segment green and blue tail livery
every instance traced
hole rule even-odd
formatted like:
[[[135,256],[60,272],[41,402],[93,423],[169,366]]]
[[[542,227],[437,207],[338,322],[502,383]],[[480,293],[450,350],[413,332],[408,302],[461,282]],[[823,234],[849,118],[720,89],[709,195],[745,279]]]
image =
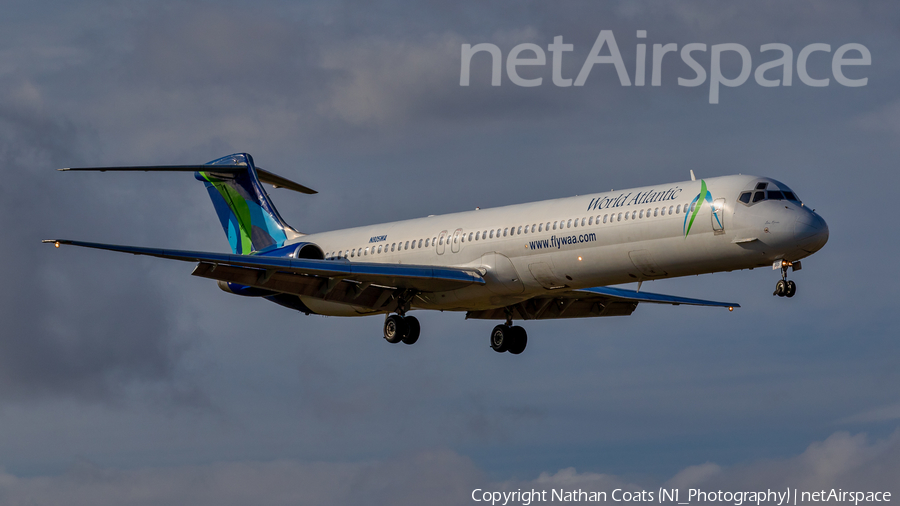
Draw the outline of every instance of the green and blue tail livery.
[[[252,158],[249,154],[241,153],[223,157],[207,164],[209,168],[195,173],[195,177],[204,183],[214,206],[233,253],[238,254],[247,254],[283,246],[287,240],[300,235],[282,219],[261,184]],[[246,167],[241,171],[217,171],[217,166],[236,167]]]
[[[263,187],[262,183],[314,195],[314,190],[264,170],[255,166],[253,159],[248,153],[235,153],[201,165],[131,166],[73,168],[60,169],[68,171],[132,171],[195,172],[195,178],[204,183],[214,206],[233,253],[243,255],[280,247],[287,241],[302,236],[282,219]]]

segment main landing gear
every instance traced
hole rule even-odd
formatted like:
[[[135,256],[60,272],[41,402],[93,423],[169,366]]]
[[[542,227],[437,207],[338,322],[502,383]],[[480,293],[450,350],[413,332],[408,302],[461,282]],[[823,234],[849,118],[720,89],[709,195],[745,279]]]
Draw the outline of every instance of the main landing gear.
[[[402,316],[398,314],[392,314],[386,317],[384,324],[384,338],[390,343],[397,343],[402,342],[409,345],[413,344],[418,340],[420,333],[420,325],[417,319],[412,316]]]
[[[492,349],[499,353],[508,351],[513,354],[520,354],[525,350],[527,343],[527,334],[524,328],[517,326],[513,326],[511,319],[507,319],[507,323],[495,326],[491,333],[490,344]]]
[[[782,261],[781,264],[782,279],[777,282],[773,296],[786,297],[790,298],[794,296],[796,292],[796,286],[795,282],[791,280],[787,280],[787,275],[788,267],[795,271],[800,269],[801,265],[799,261],[795,262]]]

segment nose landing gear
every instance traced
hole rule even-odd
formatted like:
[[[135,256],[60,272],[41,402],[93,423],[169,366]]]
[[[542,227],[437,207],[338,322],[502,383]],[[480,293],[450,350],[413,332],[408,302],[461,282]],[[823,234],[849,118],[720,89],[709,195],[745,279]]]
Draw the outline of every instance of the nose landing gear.
[[[777,282],[773,296],[786,297],[790,298],[794,296],[796,292],[796,286],[795,282],[791,280],[787,280],[787,272],[789,268],[795,271],[800,269],[801,265],[799,261],[795,262],[790,262],[782,260],[772,266],[777,269],[780,266],[782,274],[782,279]]]

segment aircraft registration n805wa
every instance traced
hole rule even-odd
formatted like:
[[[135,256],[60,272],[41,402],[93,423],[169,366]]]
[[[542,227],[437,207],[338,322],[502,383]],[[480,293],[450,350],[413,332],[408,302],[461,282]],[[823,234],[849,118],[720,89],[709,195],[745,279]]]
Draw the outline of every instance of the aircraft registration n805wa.
[[[313,234],[299,233],[282,219],[261,183],[309,194],[317,192],[255,166],[251,155],[241,152],[201,165],[69,168],[65,171],[188,171],[205,184],[231,248],[231,254],[124,246],[58,239],[43,241],[58,246],[66,244],[198,263],[191,274],[218,281],[218,286],[227,292],[246,297],[260,297],[308,315],[351,316],[386,314],[382,332],[387,342],[414,344],[421,329],[411,310],[465,311],[467,318],[502,321],[491,331],[490,345],[497,352],[521,353],[527,345],[527,333],[512,321],[630,315],[640,303],[710,306],[732,309],[739,304],[640,292],[642,281],[768,266],[781,271],[774,295],[792,298],[797,285],[787,278],[788,271],[801,269],[799,260],[817,252],[828,240],[828,226],[820,216],[804,205],[790,188],[772,178],[740,175],[694,180],[681,182],[443,215]],[[637,291],[609,286],[637,281]]]

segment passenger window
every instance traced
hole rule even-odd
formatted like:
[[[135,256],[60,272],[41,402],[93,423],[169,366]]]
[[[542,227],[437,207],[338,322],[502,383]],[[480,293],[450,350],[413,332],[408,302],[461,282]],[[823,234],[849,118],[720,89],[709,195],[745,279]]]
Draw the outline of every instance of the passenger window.
[[[604,215],[603,218],[603,223],[607,223],[607,215]]]
[[[559,223],[555,221],[554,223],[553,221],[553,230],[556,230],[557,228],[557,224]]]
[[[617,216],[617,220],[615,221],[622,221],[623,215],[624,214],[620,212]]]
[[[522,233],[522,226],[519,226],[517,230],[517,233],[520,234]],[[526,228],[527,230],[527,227]]]
[[[571,228],[572,226],[572,221],[570,218],[567,223],[566,228]]]
[[[508,228],[504,228],[503,232],[503,236],[506,237],[509,229]]]
[[[364,255],[366,255],[367,256],[369,251],[369,247],[366,247],[364,251]]]
[[[751,192],[742,192],[739,197],[739,201],[745,204],[749,204],[750,202],[751,196]]]
[[[668,214],[670,215],[673,214],[673,208],[674,210],[673,206],[670,206],[668,210]]]
[[[655,208],[654,211],[654,217],[658,216],[659,212],[659,208]]]
[[[765,196],[765,192],[763,191],[758,191],[754,193],[753,198],[753,202],[755,203],[764,200]]]
[[[378,248],[378,253],[381,253],[382,251],[382,245],[379,245]]]
[[[454,244],[458,243],[459,241],[459,236],[455,234],[454,233],[453,240]]]
[[[539,225],[538,232],[542,232],[543,228],[543,223],[542,223]]]
[[[391,252],[394,252],[395,250],[396,243],[392,243],[391,248]]]
[[[409,241],[406,241],[404,246],[404,250],[408,250],[409,248],[409,243],[410,245]]]
[[[642,209],[639,214],[639,218],[643,219],[644,215],[644,210]]]
[[[536,225],[534,223],[531,227],[531,233],[534,233],[536,229]]]
[[[630,213],[627,212],[625,213],[624,214],[624,218],[627,222],[628,219],[629,221]]]
[[[473,239],[473,235],[474,235],[471,231],[468,236],[469,243],[470,241],[471,243]]]
[[[492,239],[494,236],[494,231],[493,228],[490,232],[490,236],[488,236]]]
[[[355,257],[355,250],[351,250],[350,254],[351,258],[354,257]]]
[[[680,204],[676,206],[675,210],[675,214],[680,214],[680,210],[681,206]]]
[[[593,224],[593,220],[594,218],[592,215],[588,220],[588,224],[589,226]]]
[[[581,223],[582,228],[584,225],[585,227],[586,220],[585,222],[586,218],[582,218]]]
[[[410,249],[415,249],[416,247],[417,240],[413,240],[410,247],[412,248]]]
[[[481,233],[479,230],[475,235],[475,239],[476,241],[480,240],[480,237]]]
[[[579,226],[579,220],[577,219],[575,219],[573,224],[575,228]]]
[[[430,243],[430,239],[426,239],[425,242],[425,246],[426,248],[429,247]]]

